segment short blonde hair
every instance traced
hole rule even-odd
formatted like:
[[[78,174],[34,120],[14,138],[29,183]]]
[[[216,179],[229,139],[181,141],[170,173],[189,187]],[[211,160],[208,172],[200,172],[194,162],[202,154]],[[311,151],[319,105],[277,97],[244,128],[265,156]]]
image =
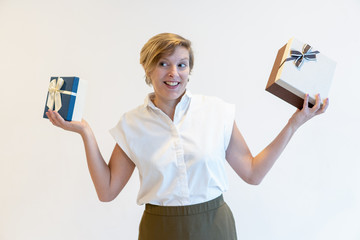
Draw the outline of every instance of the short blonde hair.
[[[151,80],[148,75],[156,66],[158,62],[163,56],[167,56],[172,54],[177,46],[181,46],[186,48],[189,52],[189,62],[190,74],[193,67],[194,61],[194,57],[190,41],[176,34],[170,33],[163,33],[156,35],[149,39],[147,43],[142,47],[140,54],[140,63],[143,67],[145,71],[146,76],[145,80],[148,85],[151,85]]]

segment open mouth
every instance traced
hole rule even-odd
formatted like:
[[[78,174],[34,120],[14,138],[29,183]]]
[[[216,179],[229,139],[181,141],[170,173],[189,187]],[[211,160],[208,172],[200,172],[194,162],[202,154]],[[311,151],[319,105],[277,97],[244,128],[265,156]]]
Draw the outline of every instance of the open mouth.
[[[175,86],[179,85],[179,82],[170,82],[166,81],[168,82],[164,82],[165,84],[171,86]]]

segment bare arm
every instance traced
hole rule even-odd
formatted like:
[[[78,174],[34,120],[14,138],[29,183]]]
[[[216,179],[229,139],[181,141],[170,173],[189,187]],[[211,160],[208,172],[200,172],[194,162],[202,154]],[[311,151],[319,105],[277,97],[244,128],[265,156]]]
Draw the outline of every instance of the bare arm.
[[[259,184],[274,164],[275,162],[283,151],[297,129],[303,124],[314,116],[325,112],[328,106],[328,99],[325,100],[323,105],[320,109],[320,103],[321,101],[320,96],[317,96],[315,107],[308,108],[308,94],[304,101],[304,105],[302,110],[297,110],[276,138],[263,150],[257,155],[253,157],[245,141],[235,123],[234,126],[231,138],[226,154],[226,159],[238,175],[245,181],[250,184]]]
[[[80,134],[83,140],[89,171],[100,201],[111,201],[119,194],[126,184],[134,171],[135,166],[134,164],[117,144],[115,146],[108,165],[107,165],[102,156],[94,135],[88,123],[84,119],[80,122],[67,122],[56,112],[50,110],[47,114],[50,121],[56,126],[64,129],[65,130],[72,131]]]

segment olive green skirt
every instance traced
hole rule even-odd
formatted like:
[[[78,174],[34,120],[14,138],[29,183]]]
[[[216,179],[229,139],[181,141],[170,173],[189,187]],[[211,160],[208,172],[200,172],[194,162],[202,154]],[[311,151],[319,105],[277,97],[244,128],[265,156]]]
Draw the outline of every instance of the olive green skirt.
[[[204,203],[185,206],[159,206],[150,204],[146,204],[145,210],[143,214],[139,229],[139,240],[235,240],[237,239],[234,219],[231,210],[223,199],[222,195],[215,199]]]

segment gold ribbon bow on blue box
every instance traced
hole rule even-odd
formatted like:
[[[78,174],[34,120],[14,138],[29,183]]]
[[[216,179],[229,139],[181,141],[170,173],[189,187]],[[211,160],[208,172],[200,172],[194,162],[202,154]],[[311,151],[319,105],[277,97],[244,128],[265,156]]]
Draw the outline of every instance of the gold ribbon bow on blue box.
[[[70,91],[62,90],[61,89],[64,83],[64,81],[62,78],[58,77],[57,79],[54,79],[50,82],[48,90],[48,94],[47,107],[51,110],[59,111],[61,109],[62,105],[61,98],[61,94],[64,94],[76,96],[76,93]]]

